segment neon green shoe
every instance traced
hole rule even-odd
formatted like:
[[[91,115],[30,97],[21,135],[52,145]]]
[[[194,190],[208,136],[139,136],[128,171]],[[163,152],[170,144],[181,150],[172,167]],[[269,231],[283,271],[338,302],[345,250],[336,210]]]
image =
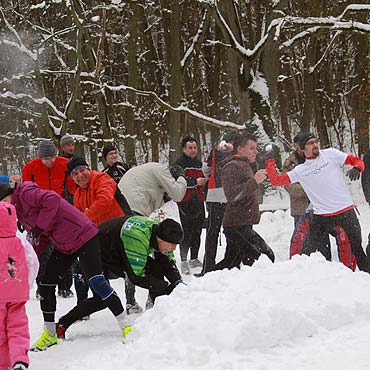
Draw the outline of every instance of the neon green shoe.
[[[128,326],[127,326],[122,329],[123,341],[125,343],[127,339],[127,335],[132,331],[132,326],[130,325]]]
[[[47,348],[57,344],[57,333],[55,333],[52,337],[50,334],[49,330],[45,330],[42,334],[40,338],[34,343],[30,349],[31,351],[35,351],[35,352],[39,351],[43,351],[47,349]]]

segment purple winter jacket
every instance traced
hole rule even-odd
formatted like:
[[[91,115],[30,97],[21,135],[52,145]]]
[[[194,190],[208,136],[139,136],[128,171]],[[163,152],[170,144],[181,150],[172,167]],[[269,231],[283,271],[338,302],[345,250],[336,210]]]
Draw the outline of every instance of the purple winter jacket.
[[[97,227],[81,212],[53,191],[45,190],[40,189],[36,184],[30,181],[25,182],[17,185],[13,193],[12,202],[16,208],[18,220],[27,231],[30,231],[32,227],[36,226],[43,230],[41,237],[48,237],[52,242],[55,249],[64,254],[71,254],[75,252],[98,233]],[[36,252],[41,253],[43,245],[40,245],[39,248],[35,248]],[[41,244],[46,238],[40,238]]]

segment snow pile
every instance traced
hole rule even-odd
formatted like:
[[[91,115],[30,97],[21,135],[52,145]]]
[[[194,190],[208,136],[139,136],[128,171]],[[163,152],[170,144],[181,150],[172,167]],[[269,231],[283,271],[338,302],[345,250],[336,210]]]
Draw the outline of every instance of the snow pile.
[[[293,260],[271,264],[267,258],[261,258],[252,268],[244,267],[240,270],[224,271],[211,273],[200,279],[193,278],[189,284],[179,286],[170,297],[161,297],[152,310],[146,312],[135,321],[130,341],[124,345],[117,340],[104,346],[104,341],[98,350],[80,356],[78,361],[73,361],[67,369],[77,368],[82,369],[149,369],[241,369],[240,364],[257,357],[288,346],[301,346],[303,341],[325,339],[330,331],[335,331],[350,325],[364,323],[369,320],[370,295],[370,280],[369,275],[358,271],[354,273],[339,263],[328,263],[320,255],[316,254],[310,257],[296,256]],[[54,348],[64,352],[70,351],[71,343],[66,342]],[[72,343],[76,344],[83,339],[76,335]]]

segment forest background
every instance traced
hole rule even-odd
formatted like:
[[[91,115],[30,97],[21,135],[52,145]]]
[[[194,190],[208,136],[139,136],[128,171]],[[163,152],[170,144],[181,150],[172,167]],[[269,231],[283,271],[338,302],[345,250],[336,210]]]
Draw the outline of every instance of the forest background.
[[[1,173],[16,172],[29,160],[35,157],[38,143],[45,138],[50,138],[58,145],[60,137],[66,133],[73,134],[77,140],[79,153],[87,156],[93,168],[99,167],[101,147],[114,140],[127,164],[137,164],[158,160],[172,163],[180,152],[179,143],[183,135],[191,134],[199,141],[204,157],[226,129],[244,129],[256,133],[261,143],[273,141],[284,151],[289,151],[292,138],[299,130],[313,130],[318,136],[322,147],[331,146],[360,155],[369,150],[370,64],[370,6],[367,1],[315,0],[94,0],[0,0],[0,169]]]

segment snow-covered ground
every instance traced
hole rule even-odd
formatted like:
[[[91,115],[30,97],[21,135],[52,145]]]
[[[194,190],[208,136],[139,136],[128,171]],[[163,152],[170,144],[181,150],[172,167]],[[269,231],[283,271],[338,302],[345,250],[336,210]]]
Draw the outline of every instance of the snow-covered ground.
[[[186,285],[180,285],[171,296],[160,297],[153,309],[133,317],[133,330],[127,344],[121,343],[121,335],[114,318],[108,310],[94,314],[90,320],[73,325],[67,333],[67,340],[43,352],[30,353],[31,363],[30,369],[47,370],[167,370],[175,369],[224,370],[315,370],[368,369],[370,360],[370,275],[357,271],[353,272],[337,262],[327,263],[320,255],[300,256],[288,260],[289,242],[294,222],[288,211],[263,212],[261,222],[255,228],[275,251],[277,261],[274,265],[264,256],[252,267],[209,273],[204,278],[185,277]],[[362,193],[357,183],[351,188],[354,198],[359,207],[364,247],[370,230],[370,215],[368,206],[364,203]],[[26,304],[30,320],[31,341],[36,340],[42,331],[42,317],[37,299],[33,298]],[[75,298],[63,299],[58,297],[58,315],[62,315],[75,304]],[[124,301],[123,280],[112,280],[113,285]],[[144,307],[147,294],[143,289],[137,288],[137,299]],[[223,256],[225,247],[219,247],[218,258]],[[170,206],[166,211],[173,216],[175,208]],[[336,257],[336,246],[332,242],[332,252]],[[204,231],[201,252],[203,253]]]

